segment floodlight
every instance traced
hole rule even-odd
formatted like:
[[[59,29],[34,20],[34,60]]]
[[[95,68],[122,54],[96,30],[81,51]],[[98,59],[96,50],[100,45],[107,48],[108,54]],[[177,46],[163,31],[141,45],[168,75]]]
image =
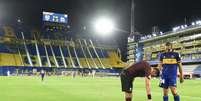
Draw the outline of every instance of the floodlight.
[[[103,35],[109,34],[114,31],[114,24],[112,20],[105,18],[101,18],[97,20],[95,24],[95,29],[98,34]]]

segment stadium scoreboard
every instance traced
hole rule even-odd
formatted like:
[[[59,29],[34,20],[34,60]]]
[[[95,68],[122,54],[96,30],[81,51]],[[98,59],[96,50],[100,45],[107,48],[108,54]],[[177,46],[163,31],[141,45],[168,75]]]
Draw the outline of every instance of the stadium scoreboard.
[[[63,14],[51,12],[43,12],[43,21],[48,22],[56,23],[67,24],[68,22],[68,15],[67,14]]]

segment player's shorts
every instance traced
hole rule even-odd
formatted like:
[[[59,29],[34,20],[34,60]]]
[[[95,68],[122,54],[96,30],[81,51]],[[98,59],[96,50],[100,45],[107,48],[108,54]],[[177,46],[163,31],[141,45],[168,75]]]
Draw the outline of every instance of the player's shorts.
[[[168,89],[170,87],[176,87],[177,85],[177,77],[164,77],[162,76],[160,80],[160,82],[159,86],[163,88]]]
[[[121,78],[121,84],[122,90],[123,92],[132,93],[133,88],[133,84],[134,78],[127,75],[126,71],[124,70],[123,70],[120,76]]]

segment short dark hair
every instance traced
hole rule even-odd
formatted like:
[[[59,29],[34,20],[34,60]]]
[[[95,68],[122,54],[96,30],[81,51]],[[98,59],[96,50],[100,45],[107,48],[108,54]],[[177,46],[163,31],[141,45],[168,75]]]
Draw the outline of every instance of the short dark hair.
[[[171,42],[167,42],[166,41],[165,46],[169,46],[173,44]]]
[[[155,67],[153,68],[156,72],[156,77],[159,77],[160,76],[160,72],[159,68]]]

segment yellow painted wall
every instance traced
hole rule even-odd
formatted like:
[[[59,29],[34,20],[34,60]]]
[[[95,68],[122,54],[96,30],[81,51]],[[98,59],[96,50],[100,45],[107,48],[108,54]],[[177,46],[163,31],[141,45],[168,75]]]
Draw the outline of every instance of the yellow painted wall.
[[[114,67],[121,68],[126,66],[126,65],[118,56],[116,52],[112,51],[110,51],[109,53],[108,51],[109,57],[109,61],[111,62],[111,66]]]
[[[22,63],[19,55],[15,54],[14,54],[0,53],[0,66],[23,66],[23,63]]]
[[[21,66],[25,65],[26,66],[31,66],[28,64],[24,64],[22,63],[19,55],[17,54],[0,53],[0,66]],[[104,67],[108,68],[115,67],[124,67],[125,65],[118,56],[115,52],[108,52],[109,56],[109,58],[101,58],[101,62],[103,63]],[[88,67],[87,63],[85,59],[86,58],[79,58],[80,62],[83,67]],[[37,56],[31,56],[35,58],[36,59],[32,60],[33,63],[33,60],[36,64],[33,65],[39,67],[39,62]],[[99,68],[103,68],[102,67],[98,59],[96,57],[94,60],[96,64]],[[88,58],[89,63],[91,67],[95,68],[95,66],[92,59],[90,58]],[[70,58],[68,58],[70,57],[66,58],[68,62],[67,68],[68,67],[72,67],[72,64]],[[55,64],[55,62],[53,56],[49,56],[50,61],[51,61]],[[47,66],[48,68],[48,64],[47,63],[44,65],[42,66]],[[26,57],[26,55],[23,55],[22,58]],[[52,65],[54,67],[56,67],[56,65]]]

